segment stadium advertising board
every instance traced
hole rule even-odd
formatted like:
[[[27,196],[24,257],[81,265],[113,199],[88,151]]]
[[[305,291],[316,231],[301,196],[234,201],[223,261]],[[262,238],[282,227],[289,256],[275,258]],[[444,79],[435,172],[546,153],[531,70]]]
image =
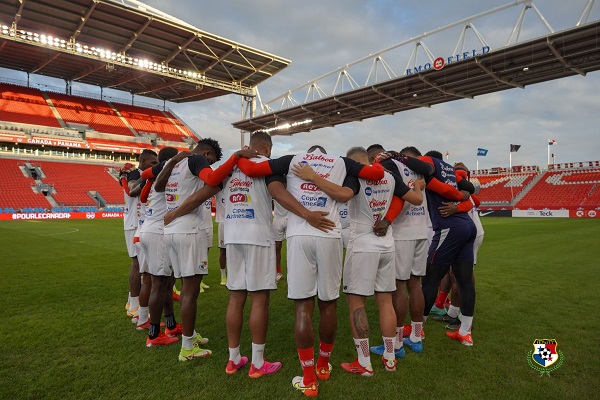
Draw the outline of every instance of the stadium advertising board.
[[[512,217],[522,217],[555,218],[569,218],[569,210],[512,210]]]
[[[89,146],[91,147],[91,149],[104,151],[108,151],[115,152],[113,151],[122,152],[133,153],[137,154],[142,152],[144,150],[141,148],[134,148],[123,146],[116,145],[112,144],[99,144],[91,142]]]
[[[123,212],[70,212],[54,213],[51,212],[47,213],[8,213],[0,214],[0,220],[45,220],[68,219],[92,219],[115,218],[123,218]]]
[[[81,141],[65,140],[49,138],[31,137],[18,136],[10,135],[0,135],[0,141],[16,143],[20,143],[38,145],[45,145],[58,147],[75,148],[89,148],[89,145]]]
[[[570,218],[600,218],[600,210],[588,209],[580,209],[578,210],[569,210],[569,214]]]

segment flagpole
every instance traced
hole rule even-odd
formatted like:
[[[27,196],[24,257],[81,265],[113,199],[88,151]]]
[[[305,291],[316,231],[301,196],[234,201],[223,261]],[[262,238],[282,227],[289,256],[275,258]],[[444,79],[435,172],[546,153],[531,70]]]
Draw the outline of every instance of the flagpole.
[[[548,155],[548,159],[547,157],[548,163],[549,166],[550,164],[550,141],[548,141],[547,145]]]

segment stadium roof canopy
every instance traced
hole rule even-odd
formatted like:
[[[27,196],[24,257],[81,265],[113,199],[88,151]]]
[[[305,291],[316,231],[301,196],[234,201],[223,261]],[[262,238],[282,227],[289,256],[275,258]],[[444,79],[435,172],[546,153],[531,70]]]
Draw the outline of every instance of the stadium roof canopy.
[[[134,0],[115,1],[109,0],[0,0],[0,67],[12,69],[121,90],[144,96],[176,102],[198,101],[231,93],[254,96],[254,87],[291,64],[288,60],[206,32]]]
[[[523,88],[529,85],[579,74],[583,75],[600,69],[600,21],[590,23],[522,42],[457,62],[450,63],[437,70],[433,68],[405,75],[352,90],[285,108],[235,122],[233,126],[244,131],[267,129],[274,135],[278,134],[289,135],[390,114],[447,102],[514,88]],[[340,70],[339,75],[345,74],[346,70]]]

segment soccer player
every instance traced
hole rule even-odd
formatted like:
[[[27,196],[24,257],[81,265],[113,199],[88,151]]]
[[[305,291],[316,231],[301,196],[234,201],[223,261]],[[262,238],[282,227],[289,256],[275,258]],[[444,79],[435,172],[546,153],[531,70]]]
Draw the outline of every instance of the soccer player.
[[[176,219],[164,227],[165,246],[176,277],[181,277],[183,285],[181,303],[181,314],[183,330],[182,337],[182,346],[179,356],[180,362],[210,356],[211,351],[199,347],[200,340],[195,329],[198,296],[202,279],[207,273],[206,235],[203,231],[204,221],[201,209],[197,209]],[[166,163],[163,169],[156,178],[155,187],[157,191],[165,191],[167,210],[174,210],[187,198],[206,184],[213,187],[224,179],[235,165],[239,156],[244,156],[244,152],[237,152],[218,168],[213,171],[209,166],[222,158],[222,151],[218,141],[207,138],[198,142],[191,155],[175,163],[175,158]],[[215,190],[209,197],[215,194],[218,188]]]
[[[286,156],[276,159],[257,163],[247,160],[239,159],[238,166],[250,178],[275,174],[287,174],[287,189],[293,197],[309,210],[326,213],[335,223],[335,229],[329,232],[324,232],[314,228],[292,212],[288,216],[287,239],[287,262],[288,298],[294,300],[296,316],[295,325],[295,338],[303,374],[292,379],[292,386],[307,396],[316,396],[318,392],[317,376],[322,380],[329,379],[331,369],[329,361],[337,329],[336,313],[342,269],[342,247],[339,216],[337,209],[337,202],[346,200],[335,199],[323,192],[315,185],[289,173],[291,166],[301,163],[308,163],[316,173],[339,185],[343,184],[346,175],[376,180],[383,178],[383,168],[379,165],[365,166],[350,159],[327,155],[321,146],[312,146],[307,153]],[[317,296],[321,320],[319,326],[320,347],[315,374],[314,355],[314,334],[312,320],[315,303],[314,296]]]
[[[210,198],[203,203],[203,209],[204,227],[205,225],[204,231],[206,235],[207,251],[207,257],[212,247],[213,239],[213,231],[212,208],[212,202]],[[205,282],[201,282],[200,287],[200,293],[203,293],[205,290],[211,288]]]
[[[218,225],[218,243],[219,251],[220,281],[221,286],[225,286],[227,282],[226,265],[226,251],[224,239],[224,204],[225,199],[223,197],[222,191],[219,191],[215,196],[215,205],[216,211],[215,220]]]
[[[151,166],[152,154],[145,150],[140,154],[139,161],[139,168],[136,168],[133,164],[127,163],[120,170],[120,183],[124,192],[125,209],[124,210],[124,228],[125,240],[129,256],[131,260],[129,275],[129,291],[128,300],[126,306],[127,316],[133,317],[138,315],[139,301],[139,294],[141,286],[141,277],[139,271],[139,264],[136,250],[134,242],[134,238],[138,223],[137,212],[137,198],[139,191],[135,192],[131,192],[140,176],[140,169],[145,169]]]
[[[172,269],[167,259],[163,235],[164,229],[163,217],[166,211],[166,200],[164,194],[155,190],[153,177],[158,175],[168,160],[177,156],[178,150],[169,146],[161,149],[158,155],[159,164],[142,172],[142,178],[149,178],[150,189],[145,197],[146,185],[142,191],[141,201],[146,200],[145,211],[145,220],[140,230],[140,244],[146,255],[149,275],[151,276],[151,290],[149,298],[150,319],[143,325],[138,324],[138,329],[148,329],[148,335],[146,342],[147,347],[173,344],[179,340],[176,335],[181,334],[182,328],[175,320],[173,309],[173,298],[170,291],[173,286]],[[164,333],[160,331],[160,321],[164,309],[166,328]],[[180,159],[184,158],[187,154],[183,154]]]
[[[423,180],[418,183],[415,191],[410,190],[400,178],[395,178],[388,171],[380,181],[347,178],[348,187],[334,186],[316,174],[305,164],[298,168],[294,168],[294,173],[317,186],[332,197],[336,197],[336,192],[344,193],[351,198],[348,203],[349,218],[351,223],[343,277],[343,286],[349,308],[351,329],[358,356],[352,363],[342,363],[342,368],[348,372],[364,376],[373,376],[369,350],[369,325],[365,309],[365,298],[374,295],[379,309],[380,325],[385,345],[382,360],[387,371],[396,371],[396,362],[394,351],[394,337],[396,321],[392,300],[392,294],[395,290],[394,243],[389,226],[402,209],[403,203],[401,198],[416,204],[422,203],[423,199],[421,190],[425,184]],[[348,151],[346,156],[358,162],[368,164],[368,153],[363,147],[355,147]]]
[[[282,276],[281,261],[283,240],[285,240],[287,226],[288,210],[283,207],[275,200],[273,202],[273,218],[272,225],[274,233],[276,253],[276,271],[277,269],[276,278],[277,282],[281,281]]]

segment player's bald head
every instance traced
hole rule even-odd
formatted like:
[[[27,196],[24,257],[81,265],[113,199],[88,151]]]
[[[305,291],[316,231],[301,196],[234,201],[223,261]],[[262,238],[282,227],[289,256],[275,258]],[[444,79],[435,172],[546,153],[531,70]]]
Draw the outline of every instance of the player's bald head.
[[[374,160],[377,155],[385,151],[384,147],[382,145],[378,144],[371,144],[366,150],[368,154],[369,163],[373,163]]]
[[[363,164],[369,164],[369,156],[367,150],[360,146],[356,146],[349,149],[346,154],[347,157],[353,160]]]
[[[314,145],[310,147],[307,152],[310,153],[311,153],[318,149],[321,153],[326,154],[327,154],[326,150],[322,146],[318,145]]]
[[[266,132],[262,131],[256,131],[251,135],[250,139],[249,146],[252,150],[256,150],[258,152],[263,156],[270,157],[272,148],[272,139],[270,135]]]

